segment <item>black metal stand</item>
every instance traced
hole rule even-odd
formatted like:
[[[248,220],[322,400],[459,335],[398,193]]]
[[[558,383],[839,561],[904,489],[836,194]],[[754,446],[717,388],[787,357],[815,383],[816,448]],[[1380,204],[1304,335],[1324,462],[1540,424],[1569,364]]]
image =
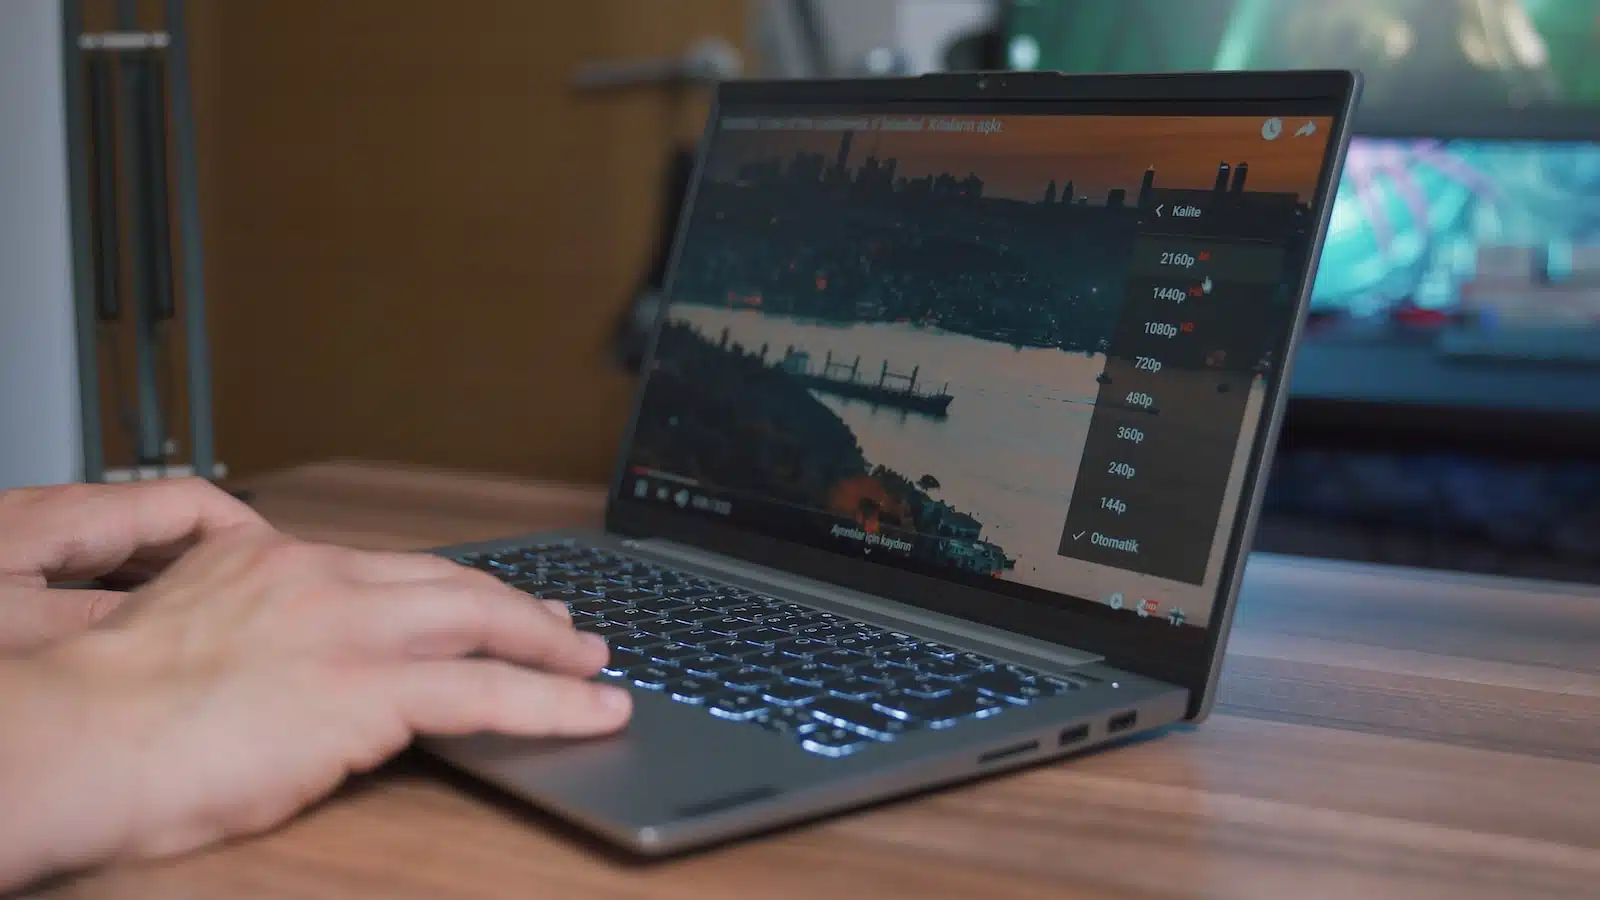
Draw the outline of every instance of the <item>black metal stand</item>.
[[[187,470],[211,479],[219,473],[214,451],[208,334],[206,328],[203,253],[198,208],[197,167],[184,0],[165,0],[165,31],[138,31],[137,0],[117,0],[117,32],[84,33],[81,0],[62,3],[75,288],[77,313],[84,481],[102,481],[172,474],[170,420],[176,400],[177,349],[171,335],[179,311],[178,292],[181,284],[189,429]],[[127,471],[107,467],[102,431],[101,344],[117,345],[109,328],[130,315],[134,346],[133,398],[115,397],[134,442],[134,456]],[[176,259],[171,235],[175,219],[179,237]],[[125,283],[129,302],[121,302]]]

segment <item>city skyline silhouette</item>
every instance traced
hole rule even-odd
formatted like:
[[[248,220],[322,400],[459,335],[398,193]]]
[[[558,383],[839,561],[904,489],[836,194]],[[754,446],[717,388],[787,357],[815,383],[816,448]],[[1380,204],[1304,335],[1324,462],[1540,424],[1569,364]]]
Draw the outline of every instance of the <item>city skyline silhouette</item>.
[[[853,130],[848,150],[847,170],[855,176],[872,158],[882,165],[894,160],[896,178],[914,179],[949,174],[960,180],[972,173],[984,182],[984,195],[1026,202],[1042,202],[1052,181],[1060,193],[1071,183],[1073,196],[1101,206],[1112,191],[1121,190],[1132,203],[1149,168],[1157,169],[1158,188],[1208,190],[1216,183],[1219,164],[1249,164],[1248,192],[1290,193],[1309,205],[1321,173],[1326,135],[1332,123],[1326,118],[1306,118],[1317,126],[1311,137],[1292,137],[1304,121],[1291,119],[1278,140],[1263,140],[1260,117],[999,116],[1003,129],[1000,133]],[[776,162],[787,170],[798,154],[821,155],[831,171],[836,165],[845,131],[724,131],[717,136],[707,173],[712,180],[731,181],[750,165]]]

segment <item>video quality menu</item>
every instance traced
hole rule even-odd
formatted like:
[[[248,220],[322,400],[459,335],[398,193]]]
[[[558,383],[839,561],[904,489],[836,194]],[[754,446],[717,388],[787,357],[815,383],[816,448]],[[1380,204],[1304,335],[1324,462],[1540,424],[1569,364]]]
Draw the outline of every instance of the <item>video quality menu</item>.
[[[1259,241],[1204,236],[1192,221],[1180,233],[1154,234],[1147,225],[1135,248],[1121,314],[1113,334],[1059,551],[1061,555],[1194,584],[1202,584],[1219,523],[1251,388],[1272,337],[1289,322],[1277,289],[1283,274],[1284,248]]]

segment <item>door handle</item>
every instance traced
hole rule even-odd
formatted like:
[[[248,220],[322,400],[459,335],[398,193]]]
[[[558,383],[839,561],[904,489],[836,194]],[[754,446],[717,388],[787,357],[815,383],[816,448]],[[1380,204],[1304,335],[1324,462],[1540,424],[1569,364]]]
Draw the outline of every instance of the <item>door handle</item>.
[[[743,57],[736,48],[721,38],[708,38],[695,42],[683,55],[648,59],[599,61],[581,65],[574,73],[573,84],[580,89],[606,89],[650,85],[708,84],[738,78],[743,72]]]

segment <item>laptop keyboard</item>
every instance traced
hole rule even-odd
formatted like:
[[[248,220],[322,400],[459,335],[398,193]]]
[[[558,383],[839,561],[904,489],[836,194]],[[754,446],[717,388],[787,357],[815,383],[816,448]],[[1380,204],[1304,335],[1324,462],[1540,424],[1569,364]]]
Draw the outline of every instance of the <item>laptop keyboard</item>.
[[[457,557],[456,561],[485,571],[530,594],[566,602],[578,630],[604,636],[612,651],[601,677],[663,694],[726,721],[751,724],[793,739],[806,750],[825,757],[843,757],[923,729],[945,729],[1097,683],[1097,679],[1081,674],[1051,675],[633,557],[568,541]]]

